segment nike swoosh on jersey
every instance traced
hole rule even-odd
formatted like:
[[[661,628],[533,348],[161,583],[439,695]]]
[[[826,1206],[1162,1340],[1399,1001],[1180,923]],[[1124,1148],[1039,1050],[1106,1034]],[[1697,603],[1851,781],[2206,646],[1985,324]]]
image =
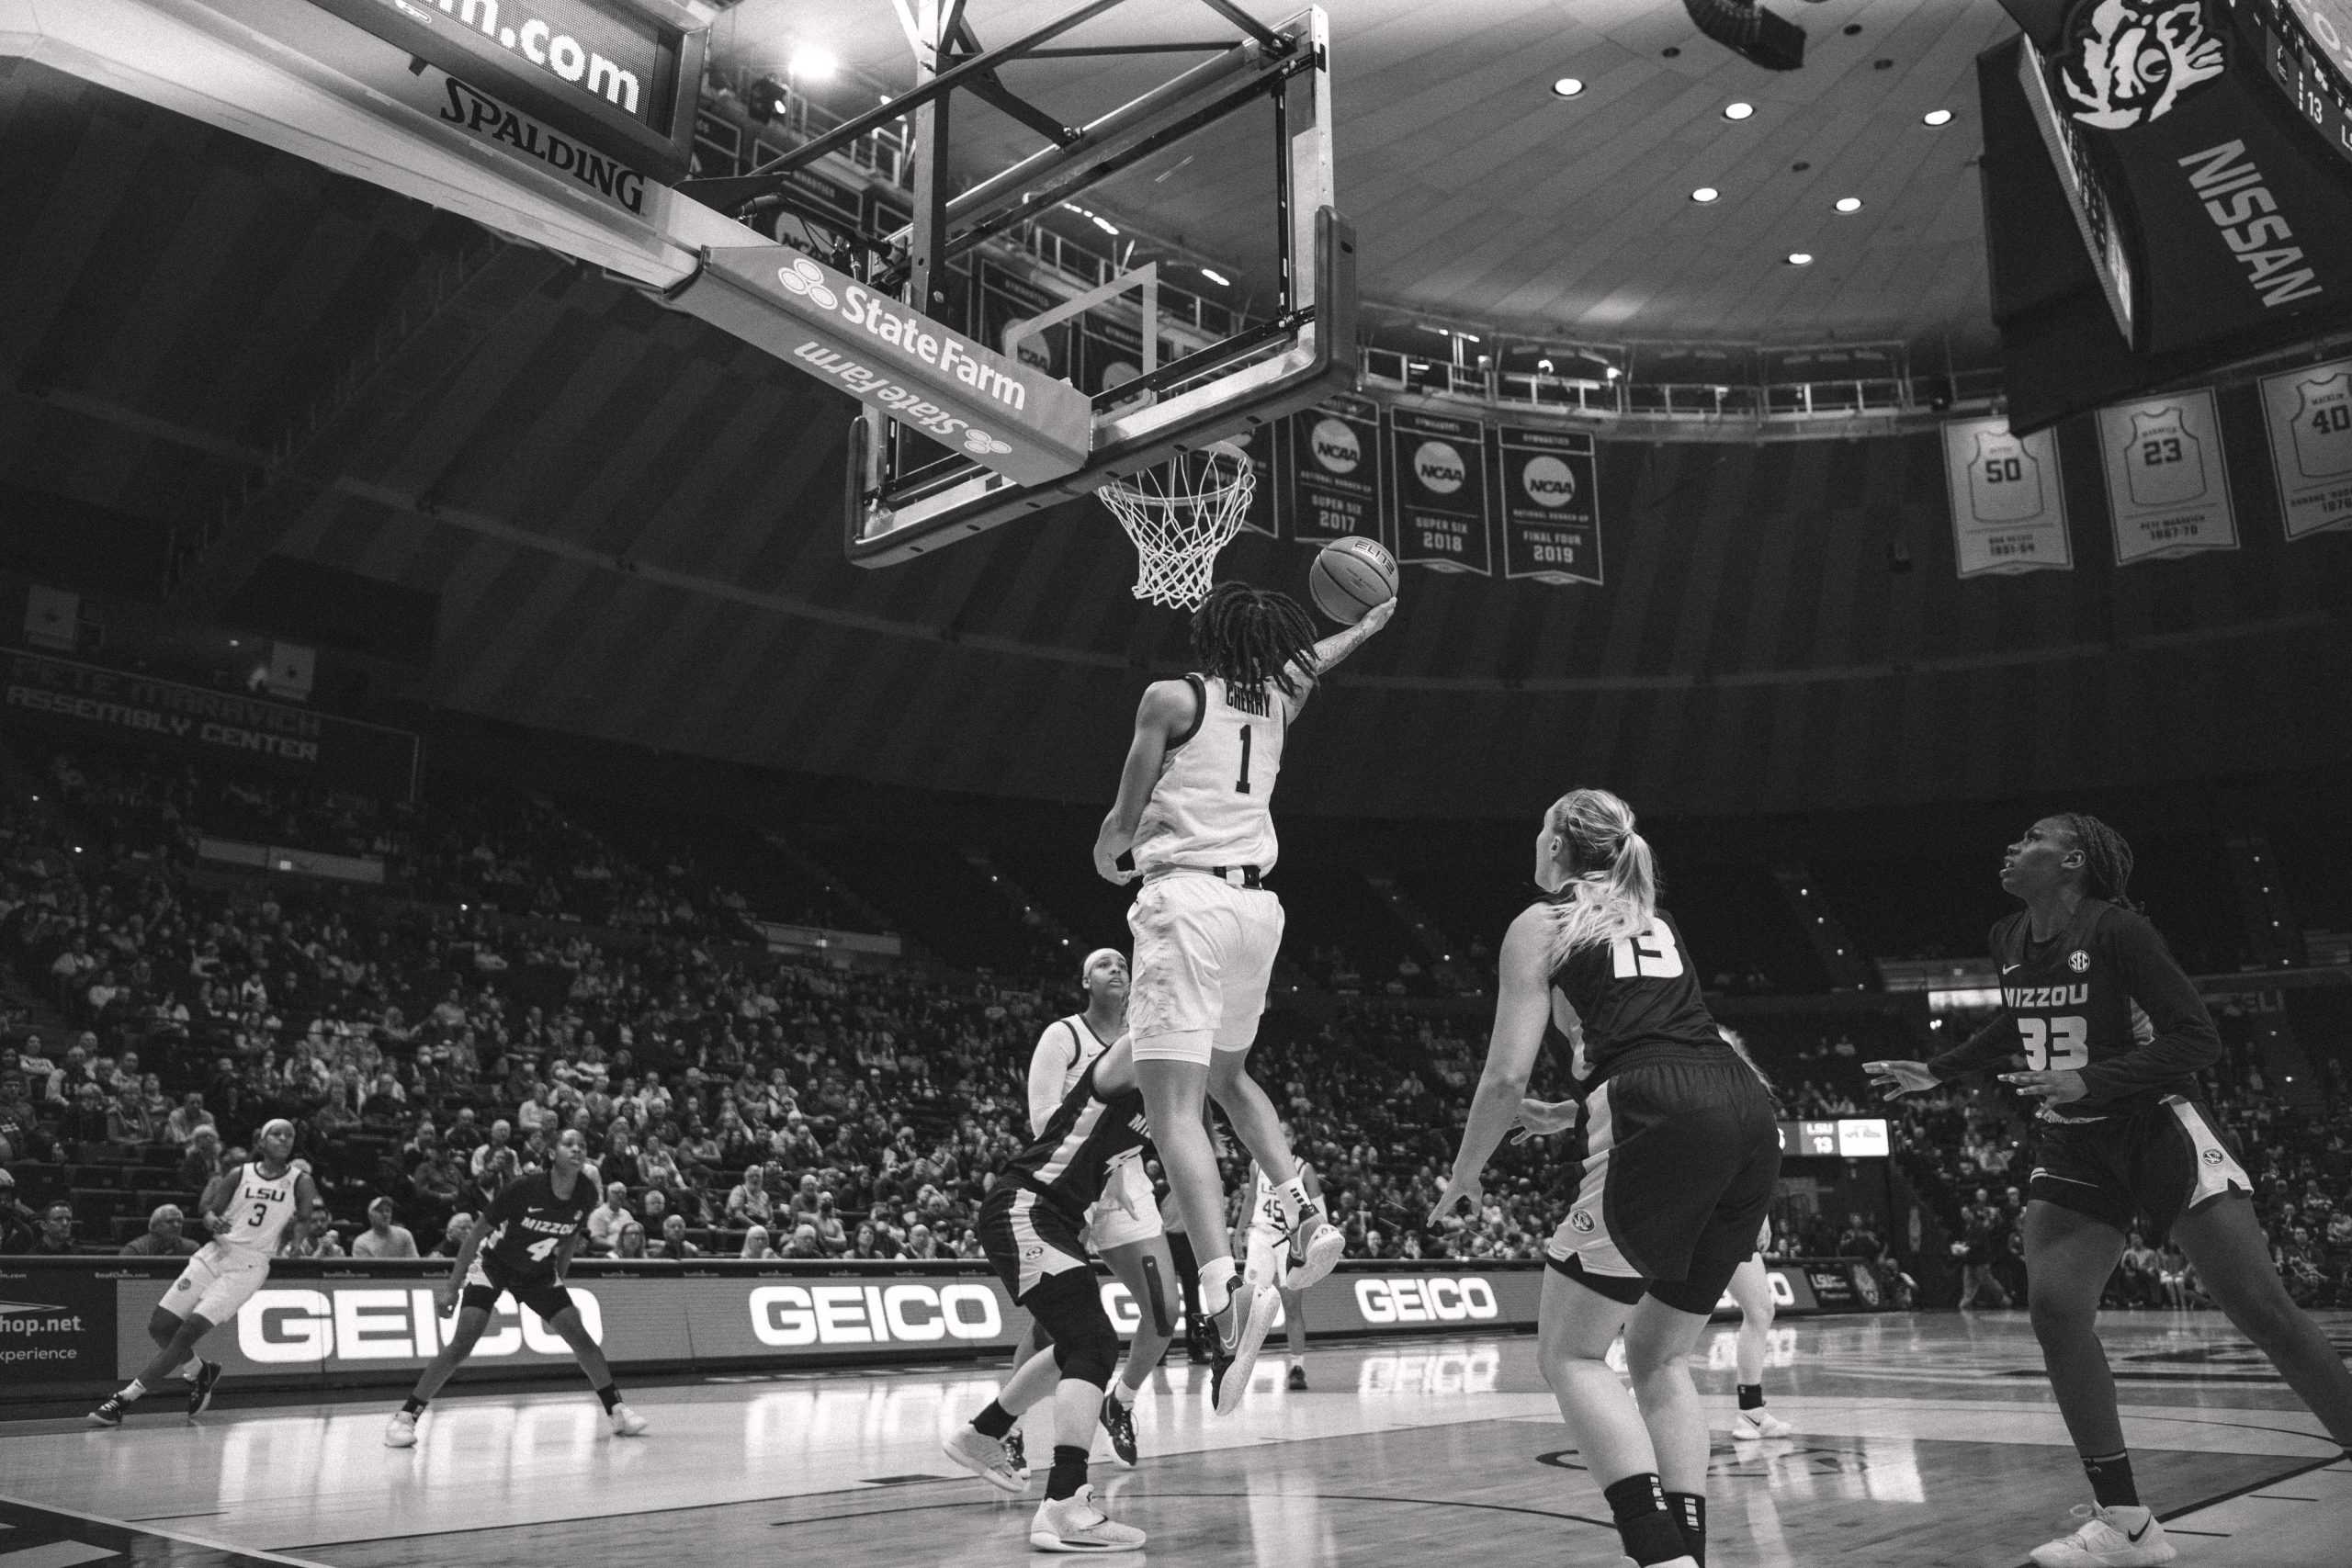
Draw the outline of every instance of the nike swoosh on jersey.
[[[2095,1187],[2098,1184],[2056,1175],[2042,1168],[2034,1168],[2030,1174],[2030,1180],[2048,1179],[2088,1187]]]

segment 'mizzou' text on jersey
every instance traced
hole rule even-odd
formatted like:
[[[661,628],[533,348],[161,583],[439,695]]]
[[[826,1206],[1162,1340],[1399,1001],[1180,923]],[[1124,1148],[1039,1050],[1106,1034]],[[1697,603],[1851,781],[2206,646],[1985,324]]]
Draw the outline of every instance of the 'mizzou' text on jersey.
[[[2178,166],[2191,170],[2190,184],[2203,203],[2203,209],[2239,264],[2246,269],[2246,280],[2267,309],[2323,293],[2314,268],[2305,265],[2305,251],[2294,244],[2291,228],[2242,141],[2235,140],[2177,159]]]
[[[2004,1003],[2011,1010],[2028,1010],[2052,1008],[2086,1005],[2090,997],[2090,987],[2086,983],[2067,986],[2038,987],[2003,988]]]

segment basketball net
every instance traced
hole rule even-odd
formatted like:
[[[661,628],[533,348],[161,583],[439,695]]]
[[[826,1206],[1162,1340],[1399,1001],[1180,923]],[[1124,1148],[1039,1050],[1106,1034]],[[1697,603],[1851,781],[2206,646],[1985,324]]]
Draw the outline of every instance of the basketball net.
[[[1139,561],[1134,596],[1170,607],[1197,608],[1209,593],[1216,556],[1237,533],[1254,492],[1255,470],[1242,449],[1229,442],[1216,442],[1196,452],[1182,454],[1165,463],[1112,481],[1097,492],[1117,517],[1136,547]]]

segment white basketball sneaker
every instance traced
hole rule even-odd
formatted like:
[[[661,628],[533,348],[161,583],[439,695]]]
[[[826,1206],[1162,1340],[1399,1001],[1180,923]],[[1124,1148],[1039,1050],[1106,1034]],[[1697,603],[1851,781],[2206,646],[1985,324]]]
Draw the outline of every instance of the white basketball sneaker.
[[[1766,1409],[1759,1407],[1752,1410],[1740,1410],[1736,1416],[1730,1431],[1735,1440],[1753,1440],[1788,1437],[1793,1430],[1792,1427]]]
[[[1308,1207],[1289,1230],[1288,1245],[1280,1283],[1283,1290],[1302,1292],[1327,1278],[1345,1252],[1345,1236],[1337,1227],[1329,1224],[1319,1204]]]
[[[418,1440],[416,1415],[402,1409],[394,1414],[386,1427],[383,1441],[387,1448],[402,1449],[414,1447]]]
[[[985,1436],[968,1424],[958,1427],[943,1444],[943,1452],[948,1459],[1000,1490],[1017,1496],[1025,1490],[1027,1476],[1012,1466],[1003,1442]]]
[[[1081,1485],[1069,1499],[1043,1501],[1032,1521],[1029,1541],[1035,1550],[1065,1552],[1114,1552],[1141,1550],[1147,1539],[1144,1531],[1109,1519],[1096,1505],[1091,1485]]]
[[[2078,1505],[2071,1510],[2072,1517],[2084,1521],[2073,1533],[2033,1549],[2030,1558],[2042,1568],[2134,1568],[2173,1562],[2177,1553],[2151,1511],[2143,1506],[2102,1507],[2095,1505]]]
[[[607,1415],[614,1433],[620,1437],[635,1437],[642,1435],[648,1430],[650,1423],[625,1403],[616,1403]]]

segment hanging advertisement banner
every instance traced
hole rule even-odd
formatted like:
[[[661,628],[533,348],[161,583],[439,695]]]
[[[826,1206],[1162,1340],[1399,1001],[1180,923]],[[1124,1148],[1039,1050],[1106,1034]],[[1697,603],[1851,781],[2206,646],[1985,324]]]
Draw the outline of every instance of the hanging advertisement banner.
[[[1317,545],[1358,534],[1388,544],[1385,521],[1389,512],[1380,457],[1380,407],[1369,400],[1342,396],[1292,416],[1288,423],[1291,481],[1283,511],[1293,539]]]
[[[2352,525],[2352,360],[2341,360],[2262,378],[2260,383],[2265,423],[2287,537],[2291,540]]]
[[[2237,547],[2237,536],[2213,392],[2202,389],[2098,410],[2098,430],[2108,490],[2108,504],[2119,565]]]
[[[2055,431],[2044,430],[2024,437],[2011,433],[2004,418],[1949,422],[1942,428],[1958,576],[2005,575],[2038,570],[2073,569]]]
[[[1594,440],[1586,434],[1504,425],[1497,430],[1499,458],[1498,509],[1502,525],[1505,576],[1564,585],[1577,583],[1600,584],[1603,580]]]
[[[1482,422],[1426,412],[1407,407],[1387,410],[1390,492],[1395,498],[1395,555],[1399,563],[1487,576],[1492,575],[1485,430]]]

